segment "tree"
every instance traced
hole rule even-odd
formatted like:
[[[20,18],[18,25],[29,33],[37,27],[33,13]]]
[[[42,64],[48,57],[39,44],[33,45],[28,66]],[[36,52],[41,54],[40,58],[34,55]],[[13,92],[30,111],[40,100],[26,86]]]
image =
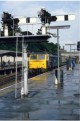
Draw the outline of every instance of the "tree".
[[[7,12],[3,12],[2,20],[3,32],[5,28],[5,25],[8,26],[9,36],[12,36],[13,34],[13,29],[15,34],[17,30],[19,32],[22,30],[18,27],[19,19],[17,18],[13,18],[13,16]]]

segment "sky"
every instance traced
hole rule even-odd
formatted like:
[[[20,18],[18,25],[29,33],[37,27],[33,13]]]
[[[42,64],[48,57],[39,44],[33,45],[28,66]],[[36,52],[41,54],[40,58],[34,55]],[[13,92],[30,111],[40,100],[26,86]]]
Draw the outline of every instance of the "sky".
[[[63,48],[64,45],[64,47],[68,52],[70,49],[70,47],[65,45],[66,44],[75,44],[73,43],[77,44],[77,41],[80,41],[80,28],[79,30],[80,26],[80,1],[0,1],[0,18],[1,20],[1,16],[4,10],[5,11],[6,11],[13,15],[13,16],[18,17],[22,16],[31,17],[38,17],[38,11],[42,8],[46,8],[47,11],[51,13],[51,15],[62,15],[71,14],[75,14],[75,20],[71,21],[67,21],[57,22],[58,21],[53,22],[50,24],[51,26],[54,25],[52,26],[63,25],[70,25],[70,28],[68,29],[59,30],[59,42],[61,47]],[[33,32],[35,34],[37,31],[41,26],[42,25],[37,25],[33,26],[28,26],[29,31]],[[52,38],[48,41],[50,42],[57,43],[57,38],[50,37]],[[21,30],[27,30],[27,26],[25,24],[24,26],[19,26],[23,29]],[[51,33],[55,33],[58,31],[54,30],[50,30]],[[76,49],[76,46],[72,46],[72,49]]]

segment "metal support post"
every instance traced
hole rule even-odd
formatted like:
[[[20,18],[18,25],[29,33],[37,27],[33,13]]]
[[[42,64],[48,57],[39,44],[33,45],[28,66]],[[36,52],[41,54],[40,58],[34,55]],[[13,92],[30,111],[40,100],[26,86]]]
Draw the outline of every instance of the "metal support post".
[[[15,98],[17,98],[17,57],[18,45],[18,36],[16,39],[16,70],[15,83]]]
[[[58,83],[60,83],[60,74],[59,61],[59,29],[57,29],[57,41],[58,47],[57,45],[58,55]]]
[[[66,29],[70,28],[70,25],[63,25],[61,26],[48,26],[47,29],[57,29],[57,36],[53,36],[56,37],[57,37],[57,41],[58,47],[57,45],[58,57],[58,75],[56,70],[55,72],[55,76],[56,74],[55,79],[55,84],[57,84],[61,83],[61,79],[62,81],[61,76],[61,74],[63,78],[63,72],[64,71],[60,70],[59,65],[59,29],[64,29],[68,28]],[[57,78],[58,76],[58,80]]]
[[[71,44],[70,47],[70,57],[72,57],[71,50]]]
[[[14,35],[14,18],[13,20],[13,37]]]

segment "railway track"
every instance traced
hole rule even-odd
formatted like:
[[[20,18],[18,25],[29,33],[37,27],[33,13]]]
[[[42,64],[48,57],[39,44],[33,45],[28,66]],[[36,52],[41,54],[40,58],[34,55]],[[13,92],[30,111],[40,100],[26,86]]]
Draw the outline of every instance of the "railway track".
[[[0,76],[0,86],[4,85],[8,83],[15,82],[15,78],[16,74],[14,72],[13,74],[3,75]],[[37,73],[37,71],[33,72],[35,73],[28,73],[28,78],[30,78],[40,74],[44,73],[46,73],[42,71],[41,73],[41,71]],[[23,74],[19,73],[17,75],[17,81],[19,82],[21,79],[21,75]],[[46,72],[49,71],[54,70],[52,69],[48,70],[46,70]],[[58,67],[53,68],[56,69]],[[61,66],[63,66],[62,64]]]
[[[14,74],[1,76],[0,79],[0,86],[1,86],[8,83],[15,81],[15,72]],[[21,74],[18,74],[17,76],[19,81],[21,78]]]
[[[13,74],[3,75],[0,76],[0,86],[4,85],[8,83],[15,82],[15,80],[16,74],[14,72]],[[36,73],[31,74],[33,73],[28,73],[28,78],[30,78],[40,74],[44,72],[37,73],[35,72]],[[21,77],[22,75],[23,74],[19,73],[17,75],[17,80],[18,82],[21,81]]]

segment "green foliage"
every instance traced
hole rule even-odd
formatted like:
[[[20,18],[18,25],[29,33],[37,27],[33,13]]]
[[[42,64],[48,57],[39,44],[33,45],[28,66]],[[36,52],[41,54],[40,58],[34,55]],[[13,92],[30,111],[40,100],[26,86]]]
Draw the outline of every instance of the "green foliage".
[[[31,51],[35,52],[34,51],[36,52],[37,51],[45,51],[51,53],[51,54],[56,53],[57,53],[57,44],[47,42],[43,42],[41,43],[30,43],[28,46],[28,50]]]
[[[6,50],[15,51],[15,47],[16,49],[15,45],[7,44],[0,44],[0,50]]]
[[[30,52],[35,52],[44,51],[48,52],[52,54],[56,54],[57,52],[57,44],[47,42],[44,42],[40,43],[32,43],[28,44],[28,46],[27,50]],[[3,50],[7,50],[16,51],[16,45],[14,44],[5,44],[7,45],[3,44],[0,44],[0,49]],[[18,51],[22,51],[22,45],[20,42],[18,45]]]
[[[13,35],[13,31],[14,29],[14,33],[19,32],[21,32],[20,28],[18,27],[19,19],[17,18],[12,18],[14,17],[10,14],[6,12],[3,12],[2,21],[2,26],[4,30],[6,24],[8,27],[9,32],[9,36],[12,36]]]

